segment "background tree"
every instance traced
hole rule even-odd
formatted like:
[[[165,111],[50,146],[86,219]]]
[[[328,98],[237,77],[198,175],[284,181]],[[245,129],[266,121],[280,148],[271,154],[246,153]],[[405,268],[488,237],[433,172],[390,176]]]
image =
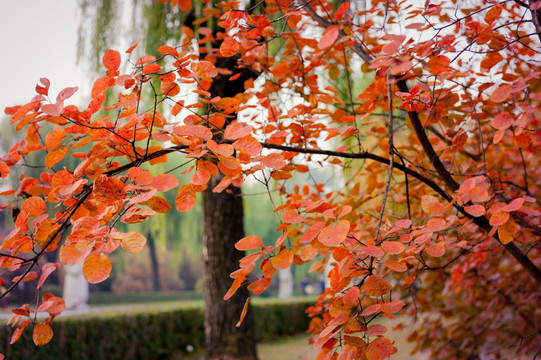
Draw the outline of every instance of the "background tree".
[[[205,350],[207,359],[257,359],[252,309],[248,309],[248,320],[240,327],[234,326],[250,293],[245,289],[226,303],[222,299],[229,286],[229,276],[237,267],[239,261],[245,253],[235,249],[234,244],[244,236],[244,218],[242,194],[236,187],[224,192],[212,193],[212,189],[222,178],[217,177],[211,181],[216,184],[206,190],[202,199],[202,247],[204,270],[205,327],[206,343]],[[196,18],[201,17],[201,3],[188,12],[171,10],[168,6],[155,1],[149,1],[143,4],[105,0],[98,2],[81,1],[80,5],[83,12],[93,14],[81,28],[80,35],[83,50],[86,41],[84,34],[91,33],[92,56],[96,59],[98,64],[104,48],[120,40],[114,35],[123,29],[121,11],[122,6],[134,7],[134,22],[131,27],[142,26],[136,33],[142,33],[147,53],[158,56],[156,48],[179,38],[181,27],[185,27],[196,33],[200,27],[192,24]],[[213,79],[209,92],[221,97],[233,97],[244,92],[244,81],[255,76],[251,73],[244,72],[234,81],[228,81],[229,76],[219,75]],[[235,60],[228,58],[217,66],[232,73],[238,72]],[[210,24],[211,37],[215,38],[218,29],[215,21]],[[151,93],[148,100],[152,101],[155,95]],[[137,7],[142,7],[144,11],[137,11]],[[211,107],[205,113],[212,112]],[[205,56],[201,51],[201,59]]]
[[[159,46],[160,57],[143,56],[134,61],[134,72],[120,74],[121,54],[109,49],[101,59],[107,75],[95,81],[87,109],[63,104],[76,89],[64,89],[53,103],[47,100],[48,82],[43,79],[32,102],[7,110],[13,124],[26,132],[26,139],[8,152],[0,163],[0,173],[4,178],[20,159],[32,152],[46,151],[45,165],[51,170],[36,180],[24,176],[18,189],[2,195],[16,197],[2,207],[20,206],[14,229],[3,241],[2,266],[10,270],[21,267],[25,273],[13,283],[35,277],[45,278],[56,265],[37,263],[44,253],[60,245],[60,260],[65,263],[84,261],[83,270],[88,281],[98,282],[108,278],[111,268],[107,255],[118,247],[137,253],[145,245],[144,237],[135,232],[119,232],[113,228],[118,221],[129,223],[144,220],[170,207],[156,191],[168,191],[180,184],[173,174],[152,175],[139,166],[167,161],[166,156],[180,151],[196,161],[188,182],[179,186],[175,204],[180,212],[194,207],[199,193],[231,191],[250,176],[281,181],[280,192],[288,199],[274,210],[280,213],[279,240],[267,247],[255,233],[237,241],[236,250],[252,252],[240,261],[225,299],[243,288],[257,295],[269,287],[277,270],[288,268],[293,263],[309,263],[313,272],[329,268],[329,286],[310,310],[313,345],[321,348],[318,359],[387,359],[395,350],[384,325],[373,323],[378,317],[423,312],[423,327],[410,337],[438,359],[535,356],[540,347],[536,320],[541,272],[539,268],[540,204],[537,147],[540,143],[539,22],[538,2],[454,2],[419,4],[374,1],[364,9],[353,3],[295,3],[287,1],[262,2],[244,11],[229,2],[205,6],[198,23],[217,21],[223,32],[183,28],[183,37],[176,46]],[[321,183],[287,187],[287,178],[332,164],[344,167],[344,186],[336,192]],[[373,81],[360,93],[348,84],[346,103],[337,96],[338,90],[319,81],[322,76],[338,81],[346,74],[360,71],[373,74]],[[48,323],[61,309],[62,300],[46,294],[40,307],[52,315],[32,327],[36,344],[45,344],[52,336]],[[215,95],[219,80],[228,75],[232,83],[249,70],[260,77],[243,81],[244,92],[234,98]],[[93,146],[87,153],[69,153],[82,162],[71,171],[54,168],[61,158],[85,142]],[[15,337],[30,323],[28,306],[14,309]],[[155,106],[138,108],[143,87],[156,94]],[[175,97],[188,82],[196,87],[197,99]],[[189,0],[171,0],[172,5],[186,12],[193,6]],[[169,121],[157,108],[158,102],[172,106]],[[41,122],[55,123],[54,131],[39,133]],[[58,244],[58,236],[72,224],[72,231],[64,243]],[[234,58],[239,73],[220,66]],[[214,43],[221,45],[195,48],[195,43]],[[50,219],[46,201],[56,210]],[[103,108],[107,117],[92,116]],[[111,87],[122,92],[113,97]],[[220,183],[211,183],[219,173]],[[112,104],[102,106],[108,96]]]

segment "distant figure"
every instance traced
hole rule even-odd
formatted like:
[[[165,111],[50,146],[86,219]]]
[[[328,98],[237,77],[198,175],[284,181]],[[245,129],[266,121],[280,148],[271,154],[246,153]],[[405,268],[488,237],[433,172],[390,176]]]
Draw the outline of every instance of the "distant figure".
[[[307,290],[307,288],[310,284],[309,280],[307,276],[305,276],[301,281],[301,288],[304,295],[308,295]]]
[[[88,308],[89,288],[88,282],[87,282],[82,273],[82,263],[71,266],[64,266],[66,272],[63,289],[63,298],[66,304],[66,310],[83,310]]]

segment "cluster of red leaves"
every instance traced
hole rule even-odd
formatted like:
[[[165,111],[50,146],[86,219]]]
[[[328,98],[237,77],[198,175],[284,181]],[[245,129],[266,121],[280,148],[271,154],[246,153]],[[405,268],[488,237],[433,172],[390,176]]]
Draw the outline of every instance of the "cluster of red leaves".
[[[145,238],[136,232],[121,233],[114,228],[116,222],[138,223],[173,208],[160,193],[179,187],[175,203],[178,211],[189,211],[214,175],[224,176],[213,192],[227,191],[228,186],[241,186],[247,176],[261,176],[268,185],[274,179],[285,201],[274,210],[281,215],[280,235],[273,246],[265,246],[256,234],[240,239],[235,248],[249,252],[232,275],[233,282],[224,299],[230,298],[241,285],[258,295],[270,286],[275,272],[295,264],[311,263],[310,271],[327,272],[329,285],[310,310],[312,342],[321,349],[317,360],[385,359],[396,351],[384,325],[372,323],[378,317],[418,311],[439,313],[412,334],[411,340],[433,348],[435,358],[449,358],[449,346],[500,355],[499,341],[522,338],[521,353],[534,348],[532,320],[538,311],[535,299],[541,279],[539,248],[541,229],[538,156],[541,90],[537,78],[541,71],[533,59],[539,46],[521,18],[527,11],[518,3],[493,4],[486,1],[456,13],[453,1],[446,5],[429,4],[423,9],[376,1],[369,10],[347,1],[337,8],[330,2],[298,5],[282,0],[261,2],[262,16],[238,9],[235,1],[204,8],[198,26],[215,17],[224,31],[215,33],[201,25],[196,31],[184,26],[181,45],[158,47],[161,57],[143,56],[136,60],[132,73],[120,74],[121,54],[111,49],[102,56],[106,74],[94,82],[87,108],[63,104],[78,88],[67,88],[51,103],[48,96],[49,80],[42,78],[35,97],[25,105],[5,109],[16,129],[26,131],[25,138],[0,159],[0,177],[7,177],[14,166],[33,153],[45,154],[45,170],[36,178],[21,174],[18,189],[2,191],[1,209],[16,209],[13,229],[2,241],[0,266],[8,271],[23,270],[21,277],[9,279],[14,284],[39,277],[39,288],[58,264],[39,264],[44,252],[59,249],[61,264],[83,263],[83,274],[90,283],[104,281],[112,271],[108,255],[120,247],[135,254],[145,247]],[[40,346],[51,339],[49,321],[62,310],[60,299],[45,295],[36,310],[25,306],[14,310],[15,341],[31,320],[32,311],[49,311],[50,318],[34,326],[34,341]],[[343,186],[333,190],[322,184],[284,187],[284,181],[321,165],[342,167]],[[221,99],[208,91],[217,76],[236,80],[244,70],[259,73],[261,82],[245,81],[245,93]],[[141,165],[167,162],[169,153],[182,152],[194,165],[178,174],[153,174]],[[144,112],[139,105],[142,89],[154,80],[158,102],[169,105],[170,113],[160,113],[156,106]],[[375,75],[365,90],[354,94],[350,74],[360,71]],[[237,63],[237,74],[217,66],[219,58],[231,58]],[[60,162],[69,155],[79,161],[77,167],[61,169]],[[191,9],[191,1],[171,1],[183,11]],[[349,86],[341,92],[340,78],[346,76]],[[336,86],[323,87],[322,73]],[[406,35],[393,34],[395,27],[407,29]],[[279,56],[271,48],[274,41],[280,42]],[[509,23],[525,27],[509,33]],[[71,225],[71,233],[61,243],[61,236]],[[197,100],[185,97],[182,92],[197,94]],[[416,81],[411,91],[406,80]],[[510,322],[508,313],[519,314]],[[176,176],[186,179],[181,186]]]

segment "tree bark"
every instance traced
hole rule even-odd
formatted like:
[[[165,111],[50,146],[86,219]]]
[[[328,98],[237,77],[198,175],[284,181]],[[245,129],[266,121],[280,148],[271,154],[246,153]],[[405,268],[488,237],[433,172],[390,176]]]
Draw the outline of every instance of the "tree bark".
[[[250,360],[257,359],[255,343],[253,314],[250,307],[241,327],[235,326],[239,319],[249,292],[245,287],[241,287],[231,299],[224,301],[223,297],[231,285],[232,281],[229,274],[238,269],[238,262],[245,254],[234,248],[233,244],[244,236],[243,219],[243,205],[240,189],[233,187],[221,193],[213,193],[212,189],[217,185],[222,177],[216,176],[210,180],[208,189],[203,192],[203,254],[204,268],[205,330],[205,354],[207,360]]]
[[[161,291],[162,290],[159,271],[159,266],[154,238],[153,238],[151,233],[149,231],[148,236],[149,253],[151,262],[151,270],[153,289],[155,291]]]

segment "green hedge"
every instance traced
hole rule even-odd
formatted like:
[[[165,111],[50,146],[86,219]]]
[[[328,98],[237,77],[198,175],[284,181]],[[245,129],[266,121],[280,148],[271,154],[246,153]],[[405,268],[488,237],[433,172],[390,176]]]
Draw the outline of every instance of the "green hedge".
[[[191,345],[197,351],[202,351],[204,344],[203,311],[201,306],[191,306],[193,307],[162,311],[157,310],[120,315],[111,315],[89,314],[83,316],[60,318],[51,323],[54,333],[53,340],[44,347],[36,347],[32,342],[30,329],[25,330],[22,337],[13,345],[9,345],[12,328],[4,326],[0,334],[0,353],[6,354],[6,359],[73,360],[90,360],[101,359],[105,360],[128,359],[179,359],[184,358],[186,346]],[[302,299],[289,301],[263,301],[254,303],[254,310],[256,322],[256,335],[259,341],[272,339],[305,331],[308,327],[309,320],[304,312],[307,307],[313,304],[313,300]]]

